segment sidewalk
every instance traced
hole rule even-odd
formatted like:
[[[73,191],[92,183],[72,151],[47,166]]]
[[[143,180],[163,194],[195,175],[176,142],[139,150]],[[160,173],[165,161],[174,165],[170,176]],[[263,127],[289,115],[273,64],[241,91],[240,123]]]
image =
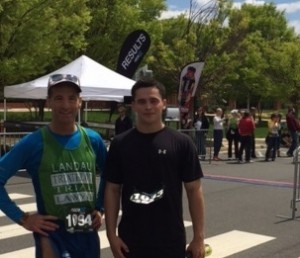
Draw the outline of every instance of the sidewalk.
[[[271,184],[277,185],[275,186],[292,188],[295,180],[295,172],[297,171],[298,175],[296,178],[298,178],[300,174],[300,149],[298,155],[298,160],[293,157],[288,157],[286,154],[288,148],[284,147],[280,147],[280,156],[275,158],[275,161],[265,162],[265,157],[266,145],[263,138],[256,141],[256,154],[257,158],[252,159],[253,163],[240,163],[236,160],[232,160],[228,159],[227,150],[227,142],[223,140],[223,145],[219,156],[222,160],[218,161],[210,160],[209,152],[208,151],[205,160],[200,160],[201,165],[204,170],[206,175],[210,178],[213,174],[219,180],[225,180],[225,176],[229,180],[233,180],[242,181],[246,178],[251,178],[251,180],[244,183],[257,183],[257,180],[262,180],[261,183],[266,184],[267,180]],[[298,182],[298,190],[300,195],[300,185]],[[213,148],[211,148],[211,155],[213,155]],[[221,179],[217,177],[221,175]]]
[[[256,156],[258,158],[253,160],[255,161],[263,161],[265,157],[266,148],[267,148],[264,138],[256,138],[255,141],[255,146]],[[218,157],[224,161],[229,161],[228,156],[228,142],[225,137],[224,139],[223,137],[222,146]],[[213,156],[213,144],[211,147],[207,147],[206,161],[209,161],[209,163],[214,162],[220,162],[218,161],[214,161],[212,160]],[[288,149],[284,147],[281,147],[280,150],[280,155],[282,158],[287,157],[286,153]],[[235,160],[230,160],[233,161]]]
[[[266,151],[266,147],[265,138],[256,138],[255,140],[256,156],[259,157],[264,157],[265,151]],[[222,145],[220,153],[221,154],[221,158],[225,158],[227,159],[228,141],[224,138],[223,137]],[[213,152],[213,148],[212,146],[212,150]]]

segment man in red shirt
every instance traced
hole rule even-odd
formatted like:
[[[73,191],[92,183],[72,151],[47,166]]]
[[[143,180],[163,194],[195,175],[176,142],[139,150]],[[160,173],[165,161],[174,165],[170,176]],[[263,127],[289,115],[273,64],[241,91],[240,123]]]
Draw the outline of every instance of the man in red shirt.
[[[255,129],[255,124],[253,120],[250,115],[249,111],[244,111],[243,116],[239,122],[238,127],[239,132],[240,136],[240,140],[241,142],[238,155],[239,161],[241,164],[243,160],[242,156],[245,148],[245,159],[246,163],[249,163],[253,161],[251,159],[250,161],[251,146],[252,140],[252,136]]]

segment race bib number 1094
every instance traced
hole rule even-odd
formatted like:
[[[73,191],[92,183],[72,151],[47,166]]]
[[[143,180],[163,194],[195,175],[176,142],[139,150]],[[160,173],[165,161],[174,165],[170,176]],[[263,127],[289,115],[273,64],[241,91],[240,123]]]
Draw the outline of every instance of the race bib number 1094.
[[[75,232],[89,232],[93,231],[92,224],[92,218],[91,213],[86,211],[85,209],[79,208],[72,208],[65,218],[65,222],[66,228],[67,231],[72,233]]]

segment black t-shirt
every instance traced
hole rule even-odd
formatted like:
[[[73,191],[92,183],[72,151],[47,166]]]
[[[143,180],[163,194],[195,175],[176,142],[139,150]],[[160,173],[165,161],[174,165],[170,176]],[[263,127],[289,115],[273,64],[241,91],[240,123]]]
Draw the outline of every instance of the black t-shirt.
[[[182,198],[182,182],[190,182],[201,178],[203,175],[199,162],[195,145],[190,138],[186,135],[169,128],[165,128],[158,132],[149,134],[143,134],[134,129],[115,137],[111,144],[107,159],[104,177],[107,181],[117,184],[122,184],[122,217],[119,226],[119,235],[128,245],[149,246],[173,246],[185,243],[185,232],[183,223]]]
[[[126,131],[132,128],[133,126],[132,120],[127,116],[125,116],[122,120],[119,116],[117,119],[115,123],[115,135],[117,135]]]

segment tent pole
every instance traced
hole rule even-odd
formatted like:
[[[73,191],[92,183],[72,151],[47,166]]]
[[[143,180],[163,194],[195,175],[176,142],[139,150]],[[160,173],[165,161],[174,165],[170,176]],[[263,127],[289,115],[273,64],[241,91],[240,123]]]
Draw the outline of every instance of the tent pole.
[[[78,117],[78,123],[80,126],[81,122],[81,113],[79,108]]]
[[[6,98],[4,98],[4,113],[3,120],[6,121],[6,110],[7,112],[6,108],[7,110],[6,102]]]
[[[7,113],[6,115],[7,109],[7,105],[6,98],[4,98],[4,113],[3,120],[1,120],[1,133],[2,131],[4,135],[3,140],[3,145],[5,149],[6,147],[6,131],[5,122],[7,118]]]
[[[83,120],[87,123],[88,118],[88,114],[87,110],[88,106],[88,101],[85,101],[85,120]]]

